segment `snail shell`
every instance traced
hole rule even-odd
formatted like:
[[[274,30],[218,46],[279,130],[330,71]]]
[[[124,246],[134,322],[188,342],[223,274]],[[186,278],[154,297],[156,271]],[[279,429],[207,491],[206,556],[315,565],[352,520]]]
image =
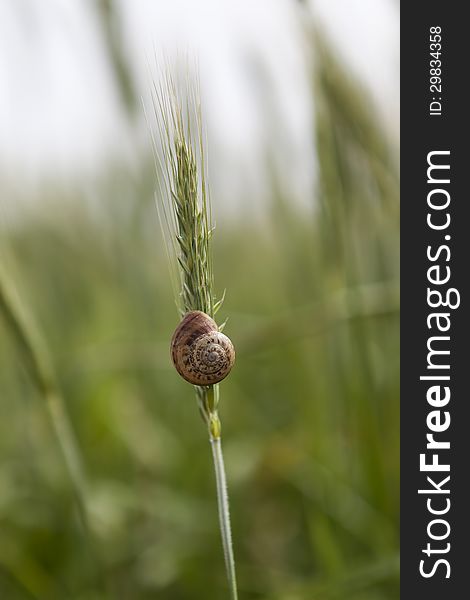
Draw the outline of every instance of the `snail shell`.
[[[219,331],[216,322],[206,314],[200,311],[191,311],[185,315],[173,334],[171,342],[171,355],[174,366],[180,375],[187,381],[195,385],[205,386],[217,383],[225,378],[229,373],[235,361],[235,351],[231,340]]]

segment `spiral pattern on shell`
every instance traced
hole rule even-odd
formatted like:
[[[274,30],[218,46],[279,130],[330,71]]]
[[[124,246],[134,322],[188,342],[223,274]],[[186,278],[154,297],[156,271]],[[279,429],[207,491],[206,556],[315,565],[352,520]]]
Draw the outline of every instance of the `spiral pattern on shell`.
[[[186,314],[174,332],[171,343],[171,355],[174,366],[180,375],[187,381],[195,385],[205,386],[217,383],[225,378],[229,373],[235,361],[235,351],[231,340],[219,331],[216,322],[206,314],[200,311],[192,311]]]

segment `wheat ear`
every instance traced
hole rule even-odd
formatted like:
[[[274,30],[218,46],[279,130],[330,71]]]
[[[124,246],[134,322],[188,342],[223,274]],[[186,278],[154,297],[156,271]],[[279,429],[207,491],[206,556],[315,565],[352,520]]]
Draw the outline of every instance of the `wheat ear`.
[[[217,301],[214,292],[214,283],[211,242],[214,229],[206,172],[207,166],[205,158],[203,133],[198,85],[185,83],[186,95],[184,102],[172,77],[168,76],[160,86],[155,85],[152,93],[154,114],[158,130],[158,138],[153,138],[160,192],[156,199],[157,209],[169,259],[176,302],[181,316],[192,310],[199,310],[214,318],[223,301],[223,297]],[[219,384],[194,387],[201,415],[207,425],[214,463],[221,535],[231,600],[237,600],[237,585],[229,513],[229,506],[224,463],[221,444],[221,423],[218,415],[219,393]]]

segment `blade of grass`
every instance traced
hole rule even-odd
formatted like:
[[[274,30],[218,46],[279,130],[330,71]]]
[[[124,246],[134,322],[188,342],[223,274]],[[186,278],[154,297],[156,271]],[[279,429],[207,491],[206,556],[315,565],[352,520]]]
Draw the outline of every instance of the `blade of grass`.
[[[89,514],[87,502],[87,484],[81,456],[70,421],[65,408],[65,403],[57,386],[45,345],[31,318],[4,270],[0,266],[0,311],[23,360],[32,381],[43,398],[62,454],[73,492],[79,517],[89,550],[94,563],[98,570],[98,579],[103,592],[106,587],[103,573],[93,540],[89,519]]]

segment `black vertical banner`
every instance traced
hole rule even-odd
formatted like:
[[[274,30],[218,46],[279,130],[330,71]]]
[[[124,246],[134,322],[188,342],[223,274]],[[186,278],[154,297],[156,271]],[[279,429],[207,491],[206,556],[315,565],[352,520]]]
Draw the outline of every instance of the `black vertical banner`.
[[[402,311],[401,340],[401,599],[406,600],[461,599],[470,596],[468,581],[470,577],[470,400],[465,380],[470,371],[469,335],[470,221],[470,194],[467,188],[470,172],[467,138],[469,134],[469,26],[464,3],[428,1],[421,3],[401,3],[401,300]]]

